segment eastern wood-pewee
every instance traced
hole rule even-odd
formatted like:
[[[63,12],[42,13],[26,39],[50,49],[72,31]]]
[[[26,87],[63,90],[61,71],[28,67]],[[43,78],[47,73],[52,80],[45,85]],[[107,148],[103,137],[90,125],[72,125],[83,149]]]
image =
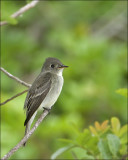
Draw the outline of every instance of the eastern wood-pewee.
[[[35,80],[29,90],[25,101],[24,108],[26,111],[26,119],[24,123],[24,126],[26,126],[25,133],[26,134],[29,132],[31,125],[39,109],[46,109],[50,110],[51,108],[57,100],[61,92],[63,84],[63,78],[62,73],[64,68],[69,67],[64,65],[57,59],[55,58],[47,58],[42,68],[40,73]]]

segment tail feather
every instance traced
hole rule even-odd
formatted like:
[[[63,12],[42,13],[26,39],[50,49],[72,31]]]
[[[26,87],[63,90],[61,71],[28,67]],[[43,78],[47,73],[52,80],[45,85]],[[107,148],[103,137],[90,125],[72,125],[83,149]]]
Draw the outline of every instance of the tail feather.
[[[28,124],[23,123],[26,125],[25,132],[25,136],[30,130],[30,128],[33,121],[37,113],[37,111],[36,111],[31,118],[27,123]],[[25,147],[27,141],[22,145]],[[25,120],[25,122],[26,122],[26,121]]]
[[[25,129],[25,135],[30,131],[30,127],[29,122],[28,122]],[[26,144],[27,140],[23,145],[25,148]]]

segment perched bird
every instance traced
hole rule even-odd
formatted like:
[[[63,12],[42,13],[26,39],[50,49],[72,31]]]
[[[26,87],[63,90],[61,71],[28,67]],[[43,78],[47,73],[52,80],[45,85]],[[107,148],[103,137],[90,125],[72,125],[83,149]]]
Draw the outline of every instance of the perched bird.
[[[35,80],[29,90],[24,104],[24,108],[26,111],[26,119],[24,123],[24,126],[26,126],[25,133],[25,135],[29,132],[31,125],[37,113],[37,111],[41,109],[45,109],[50,110],[57,100],[61,92],[63,84],[63,78],[62,73],[64,68],[69,67],[64,65],[58,59],[54,58],[47,58],[42,68],[40,73]]]

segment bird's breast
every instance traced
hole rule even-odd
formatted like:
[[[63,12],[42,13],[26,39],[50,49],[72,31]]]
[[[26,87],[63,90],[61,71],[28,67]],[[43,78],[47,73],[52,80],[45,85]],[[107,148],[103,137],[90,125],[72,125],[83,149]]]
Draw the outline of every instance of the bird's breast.
[[[50,89],[48,93],[43,101],[40,106],[39,109],[42,109],[44,107],[50,109],[54,104],[57,100],[61,92],[63,84],[63,77],[61,76],[53,76],[52,79],[52,81]]]

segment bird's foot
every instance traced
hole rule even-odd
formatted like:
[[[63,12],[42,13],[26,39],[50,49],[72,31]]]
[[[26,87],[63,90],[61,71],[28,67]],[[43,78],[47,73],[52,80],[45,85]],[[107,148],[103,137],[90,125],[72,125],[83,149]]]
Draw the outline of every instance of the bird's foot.
[[[49,114],[51,109],[43,107],[43,109],[48,111]]]

